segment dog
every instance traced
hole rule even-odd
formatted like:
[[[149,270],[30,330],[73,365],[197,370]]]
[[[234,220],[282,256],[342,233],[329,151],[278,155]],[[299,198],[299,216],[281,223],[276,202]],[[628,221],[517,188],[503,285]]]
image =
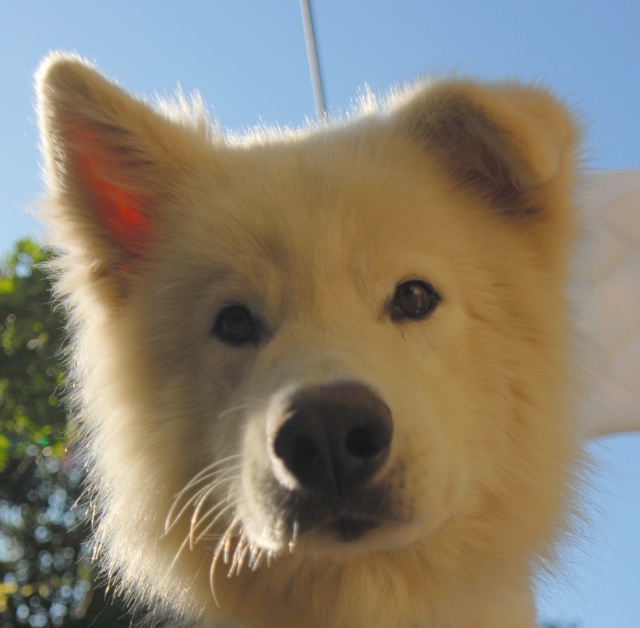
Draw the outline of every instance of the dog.
[[[347,118],[294,130],[266,129],[227,135],[210,122],[200,98],[152,104],[132,96],[75,55],[50,54],[36,75],[47,195],[45,217],[60,253],[55,263],[56,293],[69,312],[72,404],[86,454],[90,496],[96,511],[95,540],[105,569],[119,590],[149,610],[149,622],[169,621],[201,626],[278,628],[534,627],[533,577],[550,564],[571,518],[579,445],[575,437],[573,341],[565,289],[578,228],[574,199],[579,134],[570,113],[546,88],[511,82],[485,83],[458,78],[418,82],[379,99],[367,98]]]

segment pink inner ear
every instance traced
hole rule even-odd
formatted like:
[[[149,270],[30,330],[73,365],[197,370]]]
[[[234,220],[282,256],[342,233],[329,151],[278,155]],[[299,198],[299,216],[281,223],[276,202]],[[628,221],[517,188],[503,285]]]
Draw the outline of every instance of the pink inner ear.
[[[95,148],[95,142],[89,134],[78,133],[79,144],[83,147],[78,160],[80,175],[90,192],[92,207],[99,222],[107,229],[111,239],[131,257],[141,258],[148,240],[150,228],[149,218],[141,209],[144,203],[144,197],[121,188],[105,179],[110,177],[109,169],[117,169],[119,166],[110,166]]]

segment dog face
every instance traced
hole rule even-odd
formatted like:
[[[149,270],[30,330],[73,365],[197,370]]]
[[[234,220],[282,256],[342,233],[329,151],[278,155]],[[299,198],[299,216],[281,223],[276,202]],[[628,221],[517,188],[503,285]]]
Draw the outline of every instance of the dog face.
[[[312,625],[342,625],[348,615],[327,579],[339,574],[343,587],[358,587],[368,566],[380,571],[379,591],[371,584],[366,596],[381,596],[392,619],[371,623],[363,600],[357,619],[381,626],[405,613],[407,625],[436,615],[436,601],[406,604],[415,579],[427,580],[445,605],[473,580],[527,578],[530,560],[544,552],[560,520],[573,452],[566,399],[568,342],[563,290],[573,226],[571,205],[573,130],[562,108],[545,92],[509,84],[486,86],[460,81],[419,87],[349,124],[232,143],[213,136],[201,122],[159,114],[120,91],[78,60],[54,57],[40,73],[41,115],[54,209],[51,219],[67,249],[58,290],[70,305],[75,326],[85,431],[101,513],[100,541],[123,579],[188,617],[200,611],[272,626],[282,614],[276,607],[291,606],[292,626],[305,616]],[[405,590],[387,601],[382,582],[391,574]],[[305,607],[310,586],[322,611]],[[211,579],[216,604],[206,588]]]

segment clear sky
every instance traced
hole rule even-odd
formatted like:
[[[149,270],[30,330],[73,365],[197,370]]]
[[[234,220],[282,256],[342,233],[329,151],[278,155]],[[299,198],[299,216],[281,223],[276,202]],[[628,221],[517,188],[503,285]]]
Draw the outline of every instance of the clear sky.
[[[40,58],[53,49],[73,50],[89,58],[133,92],[141,94],[172,93],[179,82],[185,91],[200,90],[222,126],[236,129],[263,123],[295,125],[315,115],[298,0],[107,1],[33,0],[26,2],[0,1],[0,252],[7,251],[15,239],[38,230],[37,220],[24,211],[41,193],[31,79]],[[329,112],[343,112],[365,83],[378,92],[422,74],[454,72],[488,78],[510,77],[546,82],[573,105],[584,121],[586,154],[592,167],[607,169],[640,169],[640,3],[629,0],[530,0],[431,0],[315,0],[314,11]],[[539,605],[542,617],[580,623],[582,628],[640,628],[640,434],[610,438],[593,448],[599,464],[589,497],[591,522],[579,549],[567,553],[565,576],[542,588]]]

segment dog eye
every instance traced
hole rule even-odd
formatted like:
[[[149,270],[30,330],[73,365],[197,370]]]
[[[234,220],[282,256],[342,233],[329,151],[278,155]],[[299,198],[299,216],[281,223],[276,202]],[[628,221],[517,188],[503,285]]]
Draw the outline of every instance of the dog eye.
[[[391,319],[395,321],[410,320],[421,320],[428,316],[436,307],[440,301],[440,297],[431,285],[421,280],[410,280],[397,285],[395,292],[390,304]]]
[[[246,306],[238,305],[229,305],[220,310],[217,315],[212,330],[212,334],[222,341],[233,346],[238,346],[250,343],[257,343],[259,339],[259,324]]]

